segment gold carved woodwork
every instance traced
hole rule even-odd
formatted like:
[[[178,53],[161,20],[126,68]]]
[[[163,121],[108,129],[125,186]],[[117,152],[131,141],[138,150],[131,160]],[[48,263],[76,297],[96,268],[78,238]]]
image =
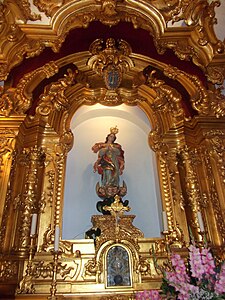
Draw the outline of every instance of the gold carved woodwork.
[[[177,91],[155,77],[156,73],[150,73],[147,81],[131,89],[130,100],[136,95],[146,100],[132,103],[140,105],[152,121],[153,129],[149,136],[149,143],[156,154],[158,166],[163,208],[167,214],[169,231],[161,239],[145,239],[140,231],[132,225],[134,216],[121,216],[116,227],[114,216],[93,216],[93,227],[102,227],[102,235],[97,238],[95,248],[93,241],[85,241],[85,246],[92,249],[83,252],[76,248],[80,244],[73,241],[60,241],[59,270],[57,275],[59,289],[67,294],[84,293],[83,286],[91,293],[94,289],[96,294],[106,292],[99,285],[104,284],[104,265],[105,253],[110,246],[116,243],[130,249],[133,258],[135,278],[134,290],[140,290],[159,287],[162,274],[155,268],[153,254],[151,250],[153,245],[159,266],[168,261],[168,246],[182,251],[189,241],[188,230],[188,218],[185,214],[188,206],[192,211],[191,225],[197,229],[196,209],[201,208],[204,213],[204,222],[210,226],[210,221],[214,222],[217,231],[210,231],[209,240],[221,248],[224,242],[224,209],[222,187],[224,183],[224,171],[223,164],[224,147],[221,140],[224,136],[223,113],[215,114],[216,110],[208,108],[209,100],[208,92],[197,78],[169,66],[159,64],[158,69],[164,69],[164,75],[182,83],[191,97],[192,104],[201,115],[186,120],[182,107],[182,97]],[[21,261],[20,274],[9,277],[19,284],[18,294],[34,293],[47,295],[51,283],[52,269],[52,252],[54,245],[54,225],[61,225],[62,217],[66,156],[72,145],[73,137],[69,127],[69,121],[79,106],[86,103],[88,92],[96,97],[94,86],[88,87],[95,75],[90,74],[85,64],[82,70],[86,76],[84,82],[77,82],[78,72],[69,71],[64,77],[46,87],[37,107],[35,116],[26,118],[20,129],[15,152],[13,152],[13,143],[4,132],[2,132],[3,142],[2,153],[3,161],[7,155],[13,160],[7,193],[4,204],[3,219],[0,236],[1,251],[8,253],[13,250],[16,252],[13,258]],[[39,83],[38,77],[50,75],[58,72],[59,63],[55,62],[34,73],[30,73],[13,92],[23,100],[18,101],[18,111],[25,113],[23,107],[29,107],[32,99],[26,102],[27,97]],[[29,232],[32,212],[38,212],[38,234],[35,246],[37,250],[32,260],[30,271],[26,273],[27,267],[27,255],[30,245]],[[205,119],[207,129],[219,125],[222,130],[208,132],[204,135],[198,126]],[[9,126],[15,112],[10,109],[8,118],[2,118]],[[18,226],[20,232],[17,237],[10,229]],[[209,218],[207,208],[213,206],[213,217]],[[205,166],[201,167],[197,157],[200,153]],[[130,69],[131,75],[129,79],[131,83],[137,73]],[[200,179],[202,168],[207,175],[205,180]],[[6,263],[3,262],[4,277],[8,276],[5,270]],[[203,200],[208,202],[206,209],[202,205]],[[182,184],[182,170],[186,174]],[[205,145],[210,147],[203,153]],[[125,99],[126,94],[123,89],[122,93]],[[10,167],[6,166],[9,173]],[[103,104],[107,105],[106,99]],[[174,116],[169,116],[174,112]]]
[[[92,0],[86,7],[82,2],[66,1],[54,1],[36,0],[34,3],[38,9],[49,17],[55,21],[48,27],[41,28],[41,35],[38,34],[39,25],[29,26],[26,22],[26,20],[38,20],[41,16],[32,12],[28,1],[16,1],[16,6],[11,6],[10,3],[2,4],[2,10],[6,12],[2,16],[2,22],[4,30],[2,30],[1,44],[2,54],[0,79],[3,80],[7,78],[9,72],[14,66],[22,61],[24,56],[30,57],[39,55],[45,47],[52,47],[53,51],[58,51],[70,30],[74,28],[87,27],[90,22],[98,20],[107,25],[112,26],[122,21],[127,21],[132,22],[135,28],[139,27],[144,29],[154,36],[156,47],[160,54],[168,48],[172,49],[181,59],[191,59],[206,72],[208,79],[214,83],[222,83],[221,78],[218,78],[218,72],[211,72],[214,67],[214,61],[224,59],[224,43],[218,40],[214,32],[213,26],[215,22],[215,17],[214,8],[219,5],[219,1],[213,1],[210,5],[207,0],[202,1],[198,0],[194,5],[186,1],[173,0],[168,7],[165,1],[150,1],[141,3],[137,2],[133,3],[113,0],[108,1],[100,0]],[[183,27],[183,32],[172,29],[172,32],[177,33],[172,36],[166,24],[170,21],[177,21],[183,19],[187,26],[187,30]],[[220,64],[220,68],[224,68],[223,64]],[[220,71],[220,77],[224,76]],[[7,39],[11,43],[6,43]],[[45,32],[47,37],[42,33]]]
[[[225,116],[225,107],[224,103],[225,97],[222,93],[220,88],[212,90],[207,90],[203,85],[198,77],[194,75],[187,74],[187,73],[169,65],[167,65],[162,73],[168,77],[178,81],[183,85],[190,95],[190,100],[193,108],[198,111],[200,115],[215,116],[218,118]],[[154,75],[157,71],[153,69],[152,73],[146,72],[147,78],[146,83],[151,87],[155,87],[156,92],[162,97],[155,103],[159,102],[159,107],[161,107],[164,102],[163,108],[168,107],[171,111],[176,112],[175,116],[182,115],[183,109],[181,103],[181,97],[176,90],[172,88],[167,86],[162,80],[157,79]],[[186,83],[183,82],[184,77],[182,76],[186,76]],[[167,102],[167,106],[164,104]]]
[[[132,61],[129,57],[132,51],[131,47],[127,42],[123,40],[119,40],[117,46],[114,39],[108,38],[106,41],[106,45],[105,50],[102,45],[104,40],[98,39],[93,42],[90,46],[89,50],[92,55],[88,62],[88,66],[90,66],[98,75],[102,76],[108,89],[116,89],[120,86],[121,80],[122,82],[123,73],[127,72],[131,68],[135,66]],[[115,70],[117,75],[117,83],[115,87],[110,85],[108,82],[107,73],[111,71],[111,70]]]
[[[36,110],[38,114],[45,116],[49,114],[53,109],[54,108],[59,111],[59,110],[64,109],[68,109],[69,104],[64,94],[67,87],[75,83],[76,72],[75,75],[70,68],[67,74],[65,74],[65,77],[61,79],[57,82],[53,83],[46,87],[44,92],[40,97],[40,102]]]
[[[11,261],[7,259],[5,259],[1,257],[0,260],[0,281],[3,282],[14,280],[14,282],[17,278],[18,271],[19,267],[19,265],[18,261]]]
[[[121,215],[118,220],[118,223],[116,223],[116,218],[112,215],[105,215],[101,216],[95,215],[97,216],[92,216],[92,220],[93,228],[100,228],[101,232],[101,236],[96,239],[96,251],[99,251],[98,250],[102,244],[109,240],[118,240],[116,239],[130,241],[131,245],[132,244],[138,249],[137,239],[144,236],[143,235],[143,234],[139,229],[132,225],[133,219],[136,217],[133,215]]]
[[[172,112],[174,117],[177,119],[177,118],[181,117],[182,120],[183,118],[183,114],[184,112],[181,103],[181,95],[173,88],[165,84],[166,83],[162,80],[156,79],[154,76],[155,70],[153,70],[148,76],[146,84],[152,88],[156,94],[154,101],[152,105],[153,110],[155,111],[160,110],[158,111]]]
[[[56,11],[66,3],[70,1],[66,0],[49,0],[51,1],[43,0],[34,0],[33,2],[36,7],[42,12],[44,12],[47,17],[49,17],[53,16]]]
[[[188,242],[188,232],[187,225],[183,222],[184,216],[184,201],[180,182],[179,175],[177,167],[178,161],[177,154],[176,150],[168,149],[168,151],[162,152],[160,153],[159,160],[160,182],[163,187],[164,191],[163,200],[163,210],[166,211],[168,222],[168,235],[166,235],[166,240],[161,241],[157,243],[158,251],[166,251],[167,247],[171,246],[180,248],[185,247],[186,242]]]
[[[212,204],[212,208],[213,214],[216,220],[216,229],[220,232],[222,240],[224,244],[225,234],[224,211],[225,208],[224,203],[224,187],[225,183],[224,176],[224,138],[225,134],[224,130],[214,130],[206,131],[204,135],[205,135],[207,148],[204,148],[203,150],[207,179],[209,180],[207,189],[208,191],[209,203]],[[214,175],[218,173],[219,176]]]
[[[78,70],[74,71],[70,70],[62,78],[46,87],[41,97],[36,111],[43,116],[48,116],[54,107],[58,110],[68,110],[70,104],[65,93],[72,95],[77,89],[76,83],[83,85],[82,89],[83,95],[77,95],[77,103],[82,103],[90,105],[97,103],[111,106],[126,103],[129,105],[139,105],[142,101],[146,102],[146,97],[141,96],[139,91],[140,85],[144,83],[153,90],[152,94],[155,99],[152,109],[159,112],[166,112],[166,110],[173,112],[172,117],[170,122],[174,124],[178,122],[184,118],[183,114],[182,99],[181,95],[173,88],[168,85],[162,80],[156,78],[157,70],[152,68],[152,72],[147,73],[147,78],[138,82],[137,77],[137,72],[130,80],[130,87],[122,86],[116,89],[96,88],[87,74]],[[193,108],[198,111],[200,115],[215,116],[218,118],[223,117],[225,113],[224,98],[220,88],[213,90],[207,90],[196,76],[188,74],[180,70],[169,65],[164,65],[164,75],[180,82],[190,95],[190,100]],[[41,80],[52,76],[59,71],[59,64],[56,62],[51,62],[32,72],[25,75],[20,81],[17,88],[10,88],[1,95],[0,102],[2,115],[7,116],[14,114],[24,113],[32,105],[32,91]],[[96,70],[97,74],[103,75],[103,71],[113,64],[118,68],[119,77],[125,76],[128,71],[134,67],[132,59],[128,57],[131,50],[128,44],[121,42],[120,48],[116,49],[114,43],[106,49],[102,48],[100,39],[92,44],[91,50],[93,55],[88,59],[88,65]],[[64,137],[71,140],[69,130]]]
[[[43,152],[35,146],[35,147],[30,149],[26,149],[19,155],[20,163],[24,167],[24,190],[21,190],[21,195],[16,197],[16,201],[14,205],[15,212],[17,216],[17,225],[19,229],[20,234],[18,234],[16,238],[14,243],[14,247],[15,251],[19,251],[22,253],[27,251],[30,241],[29,235],[30,231],[31,223],[31,215],[38,212],[39,204],[38,198],[39,194],[38,188],[42,187],[39,181],[39,168],[42,168],[43,160]]]
[[[10,1],[7,7],[14,16],[15,17],[24,22],[28,21],[29,20],[33,21],[40,20],[41,18],[41,16],[31,11],[31,6],[29,1],[28,0],[24,0],[22,1],[16,0],[15,2],[14,0],[14,5],[12,7]]]
[[[58,72],[58,66],[54,62],[50,62],[43,67],[39,68],[34,71],[27,74],[20,80],[16,88],[11,88],[7,89],[5,93],[4,92],[0,98],[0,115],[7,116],[14,114],[22,114],[26,112],[30,107],[32,103],[32,91],[30,87],[30,83],[38,84],[42,80],[45,78],[49,78]]]

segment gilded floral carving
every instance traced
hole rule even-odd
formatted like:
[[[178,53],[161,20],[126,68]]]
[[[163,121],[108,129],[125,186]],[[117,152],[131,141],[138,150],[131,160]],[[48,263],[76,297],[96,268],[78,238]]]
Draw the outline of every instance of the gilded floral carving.
[[[2,259],[4,260],[0,260],[0,281],[3,282],[14,280],[17,278],[18,272],[18,261],[14,261],[6,260]]]

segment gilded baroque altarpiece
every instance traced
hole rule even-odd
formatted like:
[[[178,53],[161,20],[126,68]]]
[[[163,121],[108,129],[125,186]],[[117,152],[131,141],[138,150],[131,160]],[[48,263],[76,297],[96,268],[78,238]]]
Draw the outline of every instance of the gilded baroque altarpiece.
[[[155,258],[160,266],[168,261],[168,248],[174,248],[185,257],[190,227],[196,241],[201,245],[203,236],[197,216],[201,211],[206,237],[219,260],[224,259],[225,229],[225,141],[225,98],[218,87],[224,82],[225,70],[224,42],[218,40],[213,29],[215,18],[214,8],[219,5],[219,1],[196,1],[195,5],[189,1],[171,0],[168,6],[166,1],[95,0],[83,1],[34,0],[32,5],[28,1],[1,1],[0,26],[1,44],[1,62],[0,77],[6,84],[1,88],[0,107],[0,223],[0,295],[15,295],[16,299],[56,299],[79,299],[132,299],[135,291],[160,287],[162,275],[154,263]],[[58,253],[54,253],[54,227],[62,224],[63,196],[67,155],[73,145],[73,135],[70,129],[70,119],[81,105],[94,105],[98,103],[113,107],[123,103],[140,107],[147,115],[153,128],[149,135],[149,151],[154,151],[157,163],[163,209],[167,215],[168,229],[162,234],[162,238],[144,238],[143,233],[132,225],[133,215],[121,215],[118,225],[113,215],[100,217],[92,216],[92,225],[101,228],[102,233],[95,241],[88,239],[80,241],[60,240]],[[107,26],[114,26],[122,22],[131,22],[135,28],[142,28],[154,37],[154,44],[159,54],[163,55],[170,48],[180,60],[191,61],[203,71],[207,79],[207,87],[198,77],[167,63],[133,52],[131,45],[124,40],[115,41],[112,37],[106,40],[97,39],[91,43],[89,49],[50,61],[23,75],[15,87],[10,82],[10,73],[16,65],[23,64],[23,60],[38,56],[48,46],[58,53],[70,31],[75,28],[87,28],[92,21],[98,21]],[[130,268],[129,285],[112,287],[106,283],[107,256],[114,247],[126,252]],[[119,85],[111,90],[104,81],[104,73],[113,65],[116,69]],[[37,233],[30,238],[31,214],[38,214]],[[45,79],[49,79],[38,99],[34,99],[35,90]],[[182,21],[187,25],[181,27],[169,27],[167,23]],[[51,21],[48,25],[38,23],[44,15]],[[63,67],[65,71],[62,76],[55,77]]]

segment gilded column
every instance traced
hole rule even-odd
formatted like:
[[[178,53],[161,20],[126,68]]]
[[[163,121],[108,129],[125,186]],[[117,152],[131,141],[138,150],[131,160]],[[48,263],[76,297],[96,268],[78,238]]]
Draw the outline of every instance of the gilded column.
[[[201,208],[200,210],[201,197],[199,184],[196,172],[194,167],[195,163],[195,155],[196,155],[195,151],[191,151],[186,145],[186,147],[182,149],[180,153],[182,162],[183,163],[185,176],[184,177],[184,194],[186,198],[187,203],[186,204],[186,212],[188,224],[196,240],[201,241],[201,237],[198,233],[200,232],[200,225],[198,221],[197,213],[200,212]]]
[[[0,197],[0,252],[4,253],[8,251],[8,247],[11,241],[11,234],[7,234],[7,224],[9,220],[9,217],[13,199],[12,198],[12,182],[14,177],[15,153],[16,138],[18,134],[20,124],[24,120],[24,116],[12,116],[10,117],[0,117],[0,192],[1,190]]]
[[[224,223],[225,215],[225,152],[224,143],[225,133],[221,130],[211,130],[205,134],[206,140],[206,146],[203,153],[204,168],[206,173],[208,197],[208,204],[210,211],[208,217],[209,223],[208,230],[211,235],[211,239],[215,245],[220,245],[224,244],[225,240],[225,221]]]
[[[26,254],[30,243],[30,237],[31,219],[32,213],[39,213],[39,188],[41,183],[39,179],[38,169],[43,158],[43,154],[41,150],[36,146],[29,149],[25,149],[20,157],[21,161],[19,162],[25,165],[24,171],[25,173],[24,181],[24,185],[21,191],[22,193],[15,198],[15,206],[17,222],[16,221],[17,232],[15,232],[15,238],[13,250],[21,255]],[[19,182],[16,183],[19,184]]]
[[[178,156],[179,150],[174,148],[167,151],[164,155],[166,164],[167,172],[167,177],[169,182],[171,198],[168,204],[167,200],[166,206],[166,210],[168,218],[168,222],[169,228],[173,231],[173,235],[178,241],[183,242],[183,240],[189,243],[187,223],[185,212],[185,203],[181,184],[180,179],[178,167]],[[168,209],[170,206],[170,210]]]

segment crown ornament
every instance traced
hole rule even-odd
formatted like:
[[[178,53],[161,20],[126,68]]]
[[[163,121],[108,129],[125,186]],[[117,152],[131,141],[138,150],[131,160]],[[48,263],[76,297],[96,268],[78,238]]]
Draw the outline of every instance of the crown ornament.
[[[110,133],[115,134],[116,135],[119,131],[118,127],[117,129],[117,124],[115,127],[111,127],[110,129]]]

